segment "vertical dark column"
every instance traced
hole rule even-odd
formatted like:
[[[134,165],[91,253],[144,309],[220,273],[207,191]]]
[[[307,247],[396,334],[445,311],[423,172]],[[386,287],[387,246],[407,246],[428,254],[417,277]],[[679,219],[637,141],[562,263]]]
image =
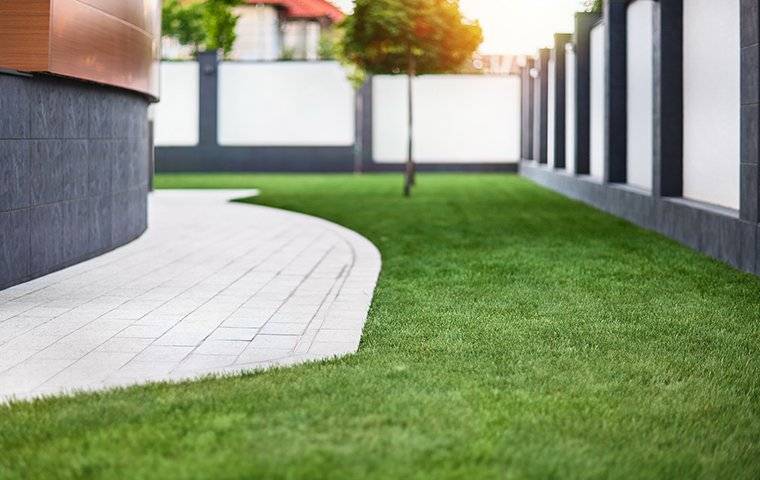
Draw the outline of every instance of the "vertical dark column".
[[[554,99],[554,168],[561,169],[565,169],[566,159],[565,157],[566,143],[566,51],[565,46],[572,41],[572,35],[568,34],[555,34],[554,39],[554,47],[552,55],[554,62],[554,84],[555,88]]]
[[[606,74],[605,79],[606,91],[605,114],[605,169],[604,178],[606,182],[626,182],[627,176],[627,167],[626,163],[627,147],[627,31],[626,19],[627,0],[605,0],[604,5]]]
[[[155,162],[154,122],[152,119],[148,121],[148,191],[150,192],[154,191]]]
[[[573,40],[575,45],[575,58],[576,62],[575,73],[575,81],[576,85],[575,98],[576,113],[575,124],[576,139],[575,148],[575,174],[590,174],[590,32],[592,27],[600,19],[600,14],[580,12],[575,15],[575,31]]]
[[[541,95],[540,80],[537,66],[538,62],[531,71],[531,84],[533,85],[531,101],[533,105],[533,110],[531,136],[532,145],[531,150],[532,154],[531,159],[537,162],[539,161],[541,148]]]
[[[551,49],[540,49],[537,61],[536,70],[538,74],[535,85],[534,128],[534,159],[543,164],[547,164],[547,137],[548,115],[548,64],[551,52]]]
[[[534,84],[530,73],[534,66],[535,61],[531,58],[527,58],[525,66],[521,70],[521,155],[522,159],[533,159],[533,130]]]
[[[683,185],[683,0],[669,0],[654,3],[653,50],[654,54],[653,83],[654,108],[653,115],[653,195],[677,197],[682,195]]]
[[[760,110],[760,35],[759,31],[760,15],[759,0],[741,0],[741,112],[740,215],[741,219],[754,223],[760,222],[760,174],[759,170],[760,130],[759,114]],[[760,269],[760,264],[756,267]]]
[[[355,159],[355,171],[369,171],[373,163],[373,132],[372,111],[373,103],[372,88],[373,80],[370,75],[360,89],[356,92],[357,98],[357,107],[355,139],[356,145],[355,154],[359,156]],[[356,162],[361,162],[358,166]]]
[[[218,55],[216,51],[210,52],[199,52],[198,57],[200,75],[199,84],[199,146],[217,146],[217,105],[218,83]]]

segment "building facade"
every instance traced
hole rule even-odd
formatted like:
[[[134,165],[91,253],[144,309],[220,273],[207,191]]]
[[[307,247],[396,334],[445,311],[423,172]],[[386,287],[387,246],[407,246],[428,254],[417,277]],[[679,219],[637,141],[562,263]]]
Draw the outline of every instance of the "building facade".
[[[0,289],[38,277],[105,252],[137,238],[147,228],[147,199],[151,154],[147,114],[148,105],[158,98],[158,48],[160,32],[160,2],[156,0],[126,0],[118,4],[101,2],[99,9],[77,0],[7,0],[0,5]]]

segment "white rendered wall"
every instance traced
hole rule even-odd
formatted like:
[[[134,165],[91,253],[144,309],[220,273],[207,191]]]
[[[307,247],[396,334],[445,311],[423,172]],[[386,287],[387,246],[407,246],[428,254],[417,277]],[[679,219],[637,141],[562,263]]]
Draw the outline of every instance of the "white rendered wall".
[[[236,27],[236,38],[231,57],[240,60],[277,60],[280,55],[280,39],[278,14],[275,6],[265,5],[248,5],[235,8],[235,14],[240,16]]]
[[[155,105],[154,112],[154,140],[156,146],[192,146],[198,144],[199,130],[199,67],[197,62],[162,62],[160,66],[160,102]]]
[[[590,168],[590,175],[599,180],[603,180],[605,149],[605,63],[605,27],[602,23],[591,29],[590,50]]]
[[[575,167],[576,125],[575,126],[576,116],[576,100],[575,95],[576,83],[575,76],[576,60],[575,53],[570,43],[566,51],[566,105],[565,109],[566,117],[566,140],[565,138],[566,146],[565,150],[566,158],[566,170],[569,172],[575,172]]]
[[[520,92],[519,79],[515,77],[478,75],[427,75],[414,79],[414,159],[421,163],[445,162],[460,163],[516,162],[519,158],[520,114]],[[405,161],[407,152],[407,80],[405,76],[374,76],[373,81],[373,155],[376,162],[396,163]]]
[[[395,76],[375,76],[372,80],[372,120],[373,140],[372,145],[373,157],[376,162],[401,162],[405,160],[407,153],[407,137],[408,133],[407,122],[407,76],[397,75]]]
[[[296,60],[314,60],[318,59],[319,42],[321,33],[321,28],[319,22],[310,20],[292,20],[283,23],[283,48],[291,53]]]
[[[684,134],[683,193],[684,197],[735,209],[739,209],[740,107],[740,0],[689,0],[684,2]]]
[[[653,54],[653,22],[654,4],[653,0],[637,0],[628,6],[627,17],[627,182],[631,185],[648,190],[652,188],[653,153]]]
[[[556,132],[555,126],[556,112],[556,106],[555,102],[556,96],[556,64],[554,59],[550,59],[548,63],[547,110],[547,162],[549,167],[553,168],[555,164],[555,154]]]
[[[221,145],[240,146],[349,146],[354,144],[354,91],[347,79],[345,72],[337,62],[300,62],[246,63],[224,62],[219,67],[218,141]]]

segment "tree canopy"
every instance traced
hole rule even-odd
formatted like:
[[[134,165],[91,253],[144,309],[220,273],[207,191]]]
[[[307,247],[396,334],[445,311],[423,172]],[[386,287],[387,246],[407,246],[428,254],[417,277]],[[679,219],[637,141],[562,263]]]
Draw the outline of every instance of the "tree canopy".
[[[232,50],[236,36],[235,32],[238,16],[234,15],[232,8],[241,3],[241,0],[207,0],[188,3],[184,3],[178,0],[165,0],[162,7],[162,35],[175,38],[183,45],[191,46],[196,53],[201,50],[222,50],[226,57]]]
[[[585,0],[586,10],[590,12],[597,13],[601,13],[603,10],[603,0]]]
[[[342,58],[347,62],[370,74],[387,74],[410,73],[434,73],[457,72],[468,61],[483,39],[482,31],[478,22],[464,19],[459,8],[459,0],[357,0],[353,14],[346,18],[341,25],[342,35],[339,51]]]

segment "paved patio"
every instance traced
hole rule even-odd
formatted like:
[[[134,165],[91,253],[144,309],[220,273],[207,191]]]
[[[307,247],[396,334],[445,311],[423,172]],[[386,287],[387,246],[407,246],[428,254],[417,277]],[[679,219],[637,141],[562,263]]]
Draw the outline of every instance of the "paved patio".
[[[163,380],[179,380],[215,373],[224,374],[344,355],[356,351],[381,265],[379,252],[369,241],[354,232],[321,219],[282,210],[227,202],[231,199],[252,195],[252,191],[184,191],[156,191],[150,199],[150,228],[140,239],[105,255],[0,292],[0,401]]]

